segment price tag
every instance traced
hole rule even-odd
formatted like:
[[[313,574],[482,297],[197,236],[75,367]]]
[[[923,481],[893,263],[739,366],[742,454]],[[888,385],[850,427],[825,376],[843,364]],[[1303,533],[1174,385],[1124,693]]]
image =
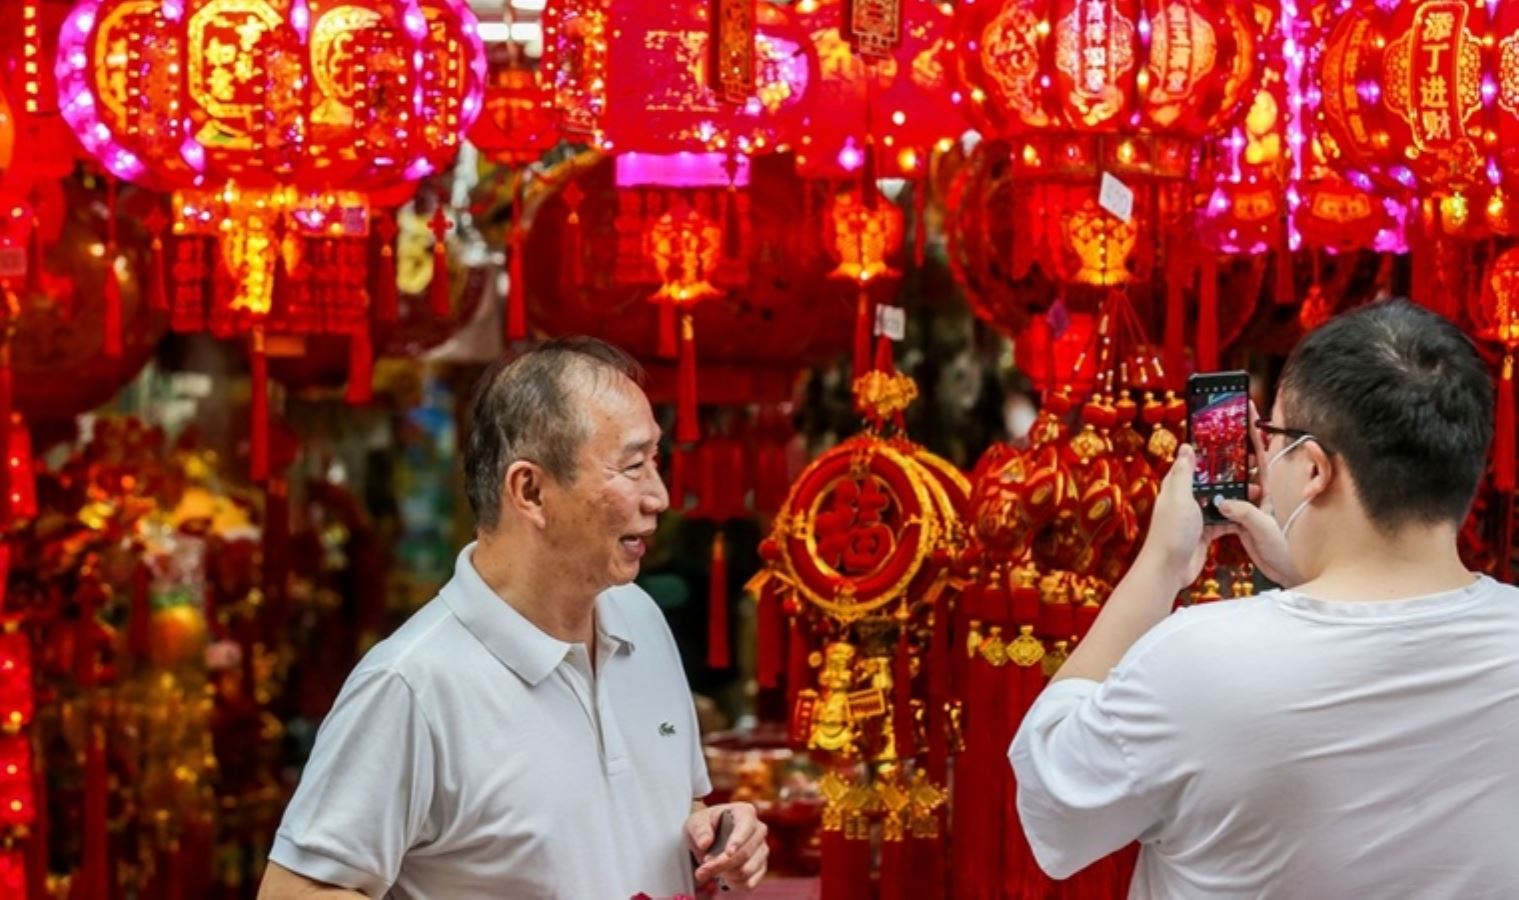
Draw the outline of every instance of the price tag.
[[[883,335],[895,342],[902,341],[905,337],[905,311],[900,307],[883,304],[877,307],[874,334]]]
[[[1134,194],[1132,189],[1110,173],[1104,172],[1101,178],[1099,194],[1099,206],[1124,223],[1130,222],[1133,216]]]

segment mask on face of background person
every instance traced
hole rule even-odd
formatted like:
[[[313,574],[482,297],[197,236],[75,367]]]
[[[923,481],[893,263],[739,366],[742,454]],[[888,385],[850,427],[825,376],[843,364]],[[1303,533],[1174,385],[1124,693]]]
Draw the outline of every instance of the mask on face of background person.
[[[1283,458],[1296,448],[1313,439],[1311,435],[1303,435],[1291,443],[1269,460],[1261,474],[1261,485],[1265,484],[1267,475],[1276,462]],[[1284,541],[1288,536],[1291,528],[1301,513],[1305,511],[1313,498],[1304,498],[1289,515],[1285,523],[1280,526]],[[1262,509],[1274,518],[1274,501],[1268,491]]]

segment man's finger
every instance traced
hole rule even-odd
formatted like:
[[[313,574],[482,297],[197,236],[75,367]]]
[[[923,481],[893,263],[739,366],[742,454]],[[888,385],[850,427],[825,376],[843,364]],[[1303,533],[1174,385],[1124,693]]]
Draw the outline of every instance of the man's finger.
[[[686,830],[688,838],[694,850],[699,854],[703,853],[711,843],[714,838],[707,811],[703,811],[688,818]]]
[[[763,847],[744,867],[741,871],[744,886],[749,889],[755,888],[762,881],[767,870],[768,860],[768,847]]]
[[[1265,521],[1271,519],[1261,509],[1253,504],[1237,500],[1224,500],[1217,505],[1221,514],[1239,527],[1247,530],[1264,527]]]

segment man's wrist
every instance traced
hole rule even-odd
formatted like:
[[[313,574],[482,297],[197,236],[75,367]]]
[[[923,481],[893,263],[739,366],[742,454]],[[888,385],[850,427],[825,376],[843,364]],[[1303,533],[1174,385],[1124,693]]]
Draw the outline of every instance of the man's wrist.
[[[1189,583],[1181,567],[1170,562],[1165,553],[1158,551],[1147,543],[1142,549],[1124,580],[1134,579],[1147,590],[1136,592],[1144,601],[1158,605],[1163,604],[1168,611],[1176,597]]]

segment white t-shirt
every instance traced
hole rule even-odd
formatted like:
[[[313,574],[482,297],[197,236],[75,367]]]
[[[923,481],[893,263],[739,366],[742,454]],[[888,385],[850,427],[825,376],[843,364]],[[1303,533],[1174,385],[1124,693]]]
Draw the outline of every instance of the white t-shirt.
[[[1329,604],[1285,591],[1187,609],[1170,616],[1136,643],[1103,684],[1073,678],[1050,686],[1026,717],[1009,751],[1018,784],[1018,810],[1036,857],[1045,871],[1062,878],[1135,839],[1143,843],[1130,898],[1234,898],[1298,900],[1519,898],[1519,590],[1483,577],[1467,589],[1403,601]]]
[[[313,754],[281,824],[270,859],[308,878],[396,900],[479,900],[555,898],[625,900],[642,891],[657,897],[692,892],[692,869],[682,828],[694,800],[710,792],[692,700],[672,636],[653,599],[633,585],[609,590],[596,600],[597,663],[593,677],[585,646],[563,643],[536,628],[486,586],[471,563],[472,543],[459,556],[454,577],[434,599],[360,661],[321,727]]]

